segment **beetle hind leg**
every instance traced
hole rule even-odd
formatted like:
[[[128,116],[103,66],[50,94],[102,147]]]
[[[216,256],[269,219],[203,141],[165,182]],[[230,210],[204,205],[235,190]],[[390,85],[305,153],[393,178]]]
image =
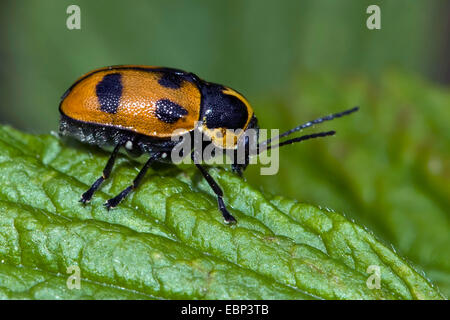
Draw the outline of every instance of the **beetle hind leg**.
[[[134,180],[132,184],[122,191],[116,196],[115,197],[108,200],[104,205],[108,210],[112,209],[118,206],[120,202],[124,200],[132,191],[138,187],[149,168],[150,166],[153,162],[161,157],[161,152],[160,154],[159,152],[152,155],[151,156],[140,171]]]
[[[109,178],[110,175],[114,165],[117,155],[122,145],[123,144],[118,144],[114,149],[103,171],[103,173],[101,177],[96,180],[88,190],[84,193],[83,194],[80,200],[81,203],[85,204],[89,202],[92,198],[95,192],[99,189],[101,185],[105,180]]]

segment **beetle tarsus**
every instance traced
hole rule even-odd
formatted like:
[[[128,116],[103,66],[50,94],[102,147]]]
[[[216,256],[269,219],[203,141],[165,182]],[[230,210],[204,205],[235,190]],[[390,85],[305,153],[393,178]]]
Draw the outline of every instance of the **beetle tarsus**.
[[[119,194],[115,197],[108,200],[104,205],[108,210],[112,209],[118,206],[121,201],[126,198],[127,195],[133,190],[133,186],[129,186],[129,187],[125,189]]]
[[[88,204],[91,200],[92,199],[87,199],[89,198],[85,197],[85,194],[84,193],[79,201],[80,202],[84,205]]]
[[[110,204],[108,200],[107,202],[104,203],[104,207],[109,211],[112,209],[116,208]]]
[[[98,178],[93,184],[81,197],[80,202],[84,204],[86,204],[90,202],[96,190],[98,189],[105,179],[102,177]]]
[[[224,220],[227,224],[233,224],[237,223],[237,221],[229,212],[226,208],[225,204],[222,197],[220,196],[216,199],[218,199],[218,203],[219,209],[221,212],[223,216]]]

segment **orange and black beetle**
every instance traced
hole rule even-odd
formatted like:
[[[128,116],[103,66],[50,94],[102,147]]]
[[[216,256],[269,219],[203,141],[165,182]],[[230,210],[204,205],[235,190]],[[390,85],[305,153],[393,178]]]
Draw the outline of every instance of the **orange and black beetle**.
[[[73,137],[83,142],[100,146],[113,146],[114,150],[103,171],[103,175],[82,195],[81,202],[86,203],[90,201],[94,193],[111,173],[118,152],[123,147],[132,155],[149,154],[150,158],[141,170],[131,185],[115,197],[107,201],[104,205],[109,209],[114,208],[134,189],[138,186],[152,162],[157,161],[171,161],[170,154],[177,143],[173,138],[173,132],[191,134],[197,130],[208,137],[210,142],[223,149],[236,149],[242,133],[250,129],[258,130],[257,120],[249,103],[241,94],[231,88],[201,80],[194,74],[171,68],[133,65],[124,65],[98,69],[86,74],[76,81],[62,96],[59,108],[61,114],[60,127],[60,134]],[[346,111],[310,121],[258,145],[260,151],[317,137],[332,135],[335,131],[323,132],[291,139],[275,145],[269,143],[312,125],[354,112],[357,107]],[[225,207],[222,190],[201,164],[194,162],[217,196],[219,208],[226,222],[230,223],[236,221]],[[234,163],[231,168],[240,175],[248,164],[248,153],[244,164]],[[190,155],[195,159],[194,149]]]

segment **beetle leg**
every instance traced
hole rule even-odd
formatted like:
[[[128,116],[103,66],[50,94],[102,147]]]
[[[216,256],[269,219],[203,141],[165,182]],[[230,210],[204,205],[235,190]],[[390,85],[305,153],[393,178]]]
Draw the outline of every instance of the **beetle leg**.
[[[226,223],[232,224],[237,222],[235,218],[230,214],[226,208],[225,204],[223,200],[223,192],[219,185],[217,183],[213,178],[202,165],[195,163],[195,164],[202,174],[208,183],[215,194],[216,194],[218,203],[219,210],[220,210]]]
[[[136,177],[131,185],[118,194],[117,196],[109,200],[103,205],[109,210],[116,207],[128,194],[138,187],[149,168],[152,162],[156,160],[161,157],[161,153],[159,152],[152,155],[145,164]]]
[[[118,153],[122,144],[118,144],[114,149],[103,171],[103,172],[102,176],[95,181],[92,185],[82,196],[80,200],[83,204],[89,203],[94,194],[99,188],[101,185],[110,175],[116,159]]]

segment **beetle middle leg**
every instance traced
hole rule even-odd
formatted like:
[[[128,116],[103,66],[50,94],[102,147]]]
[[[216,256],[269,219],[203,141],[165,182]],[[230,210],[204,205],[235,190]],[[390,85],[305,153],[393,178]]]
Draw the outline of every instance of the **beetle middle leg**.
[[[161,152],[157,152],[157,153],[151,155],[151,156],[140,171],[134,180],[132,184],[121,192],[115,197],[111,199],[110,199],[103,205],[109,210],[116,207],[121,201],[125,199],[128,194],[138,187],[149,168],[152,163],[156,160],[160,158],[162,153]]]
[[[109,178],[116,159],[117,155],[119,151],[122,146],[122,144],[118,144],[114,149],[103,171],[103,172],[102,176],[95,181],[92,185],[82,196],[80,200],[83,204],[85,204],[89,202],[92,198],[95,192],[99,189],[101,185],[105,180]]]

